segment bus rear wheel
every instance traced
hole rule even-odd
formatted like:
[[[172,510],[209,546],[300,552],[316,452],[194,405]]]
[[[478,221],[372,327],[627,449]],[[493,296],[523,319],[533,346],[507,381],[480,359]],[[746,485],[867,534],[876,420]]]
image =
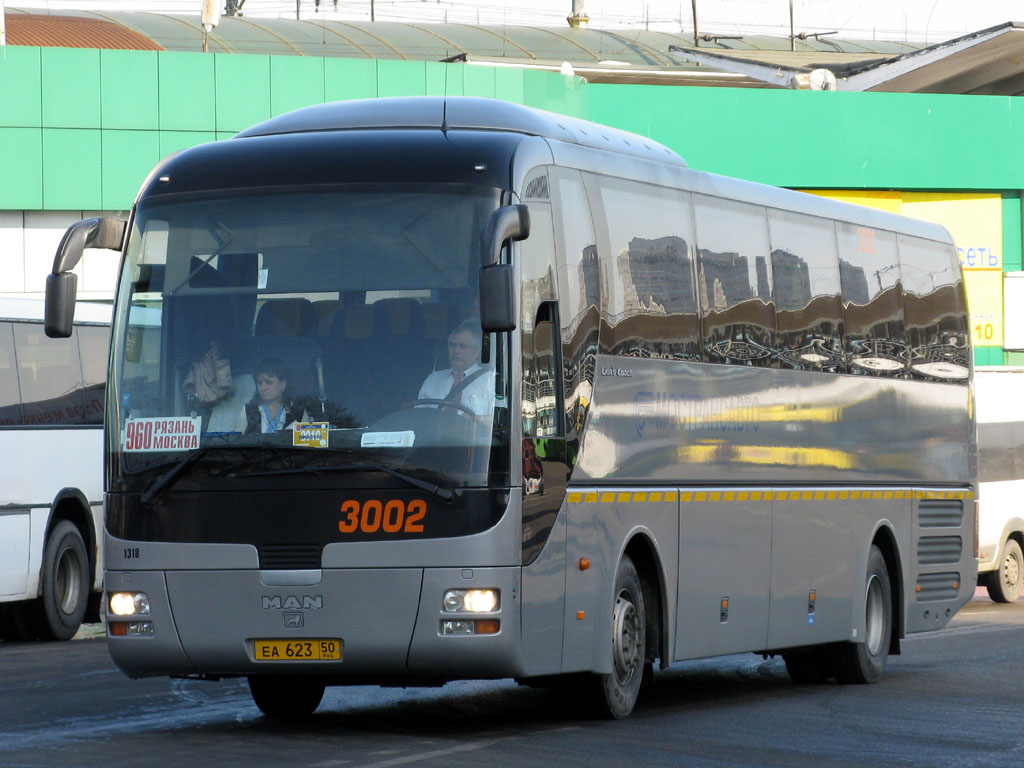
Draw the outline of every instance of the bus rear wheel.
[[[624,555],[617,570],[613,595],[611,644],[612,656],[612,673],[599,675],[596,680],[598,709],[600,714],[616,719],[625,718],[631,713],[637,701],[643,676],[646,657],[645,607],[639,574],[628,555]]]
[[[1022,586],[1022,575],[1024,575],[1024,563],[1022,563],[1022,549],[1015,539],[1008,539],[1004,546],[1003,553],[998,569],[986,575],[985,586],[990,597],[994,602],[1005,603],[1015,602],[1021,594]]]
[[[865,599],[865,637],[862,643],[844,643],[837,646],[833,658],[837,682],[844,684],[860,684],[877,682],[883,675],[888,655],[893,624],[891,583],[884,558],[879,548],[872,544],[868,557]]]
[[[248,678],[249,688],[254,702],[261,712],[269,717],[286,719],[309,716],[319,706],[325,691],[325,685],[319,678],[307,676],[291,675],[268,676],[254,675]]]
[[[68,640],[76,634],[81,625],[89,599],[90,583],[89,561],[84,542],[78,528],[71,522],[65,520],[58,523],[49,534],[44,550],[41,575],[41,594],[33,608],[33,621],[38,637],[43,640]]]

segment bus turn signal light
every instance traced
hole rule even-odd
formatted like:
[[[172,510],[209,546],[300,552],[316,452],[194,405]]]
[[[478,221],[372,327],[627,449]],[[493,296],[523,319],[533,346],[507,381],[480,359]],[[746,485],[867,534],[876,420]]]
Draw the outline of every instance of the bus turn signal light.
[[[579,561],[579,569],[584,572],[590,568],[590,563],[589,559],[585,557],[581,557]]]

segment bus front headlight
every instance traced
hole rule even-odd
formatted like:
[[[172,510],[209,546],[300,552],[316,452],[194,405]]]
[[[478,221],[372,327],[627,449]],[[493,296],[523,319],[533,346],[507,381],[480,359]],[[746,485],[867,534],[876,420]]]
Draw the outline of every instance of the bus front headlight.
[[[452,589],[445,592],[443,603],[444,612],[494,613],[500,608],[500,591],[496,589]]]
[[[109,603],[109,609],[111,614],[118,616],[148,615],[151,611],[148,596],[144,593],[137,593],[119,592],[110,594]]]

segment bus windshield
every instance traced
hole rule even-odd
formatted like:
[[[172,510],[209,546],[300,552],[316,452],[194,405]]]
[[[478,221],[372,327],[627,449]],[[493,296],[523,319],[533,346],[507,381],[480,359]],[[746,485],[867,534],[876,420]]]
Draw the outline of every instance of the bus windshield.
[[[378,469],[381,484],[399,484],[411,478],[442,487],[489,485],[508,475],[508,346],[505,334],[481,334],[478,296],[481,234],[488,216],[499,204],[499,189],[451,184],[380,184],[244,191],[218,195],[152,197],[139,203],[130,229],[115,315],[110,442],[114,486],[124,490],[147,490],[158,476],[199,449],[214,461],[190,461],[189,465],[229,464],[231,477],[278,474],[328,475],[345,484],[358,466]]]

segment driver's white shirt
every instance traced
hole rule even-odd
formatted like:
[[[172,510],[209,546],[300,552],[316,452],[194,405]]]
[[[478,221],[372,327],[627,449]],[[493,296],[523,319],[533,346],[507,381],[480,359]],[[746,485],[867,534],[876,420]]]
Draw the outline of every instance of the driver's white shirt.
[[[478,376],[462,390],[460,403],[480,416],[488,415],[492,412],[494,404],[494,397],[495,375],[493,371],[488,371]],[[432,372],[425,380],[419,392],[418,399],[444,399],[455,383],[451,369]],[[467,378],[483,368],[478,364],[474,364],[465,373]]]

